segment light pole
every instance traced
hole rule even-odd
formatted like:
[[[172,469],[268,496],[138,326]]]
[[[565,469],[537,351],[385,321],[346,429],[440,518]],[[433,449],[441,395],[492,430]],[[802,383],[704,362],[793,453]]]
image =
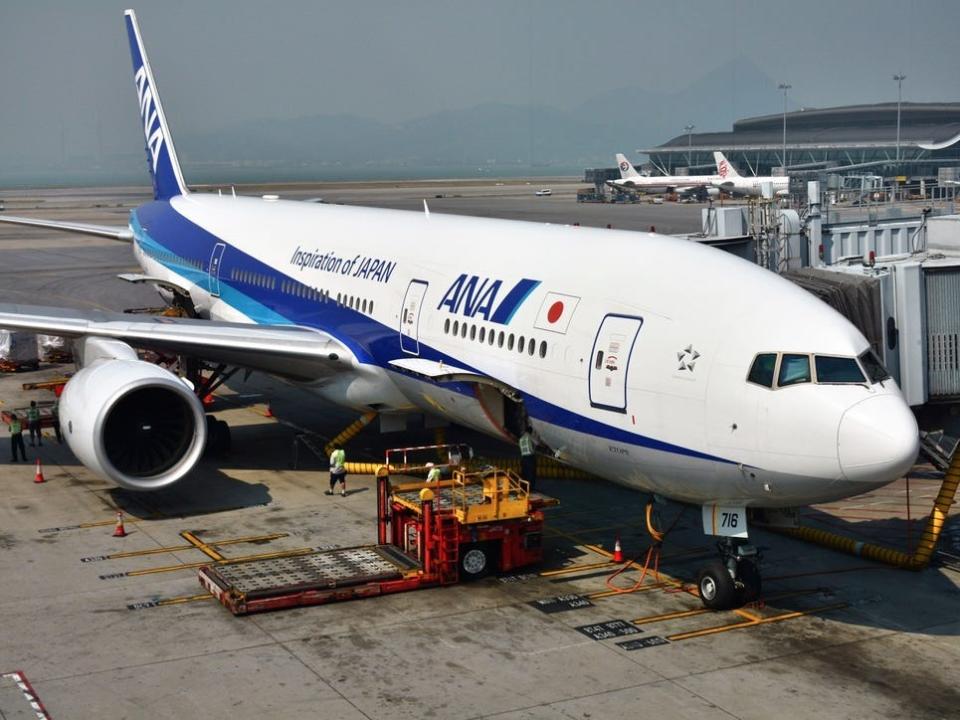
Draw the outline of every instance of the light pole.
[[[784,98],[783,115],[783,145],[782,158],[783,174],[786,175],[786,169],[787,165],[786,156],[786,125],[787,103],[787,91],[793,87],[790,84],[780,83],[777,88],[783,91]]]
[[[893,75],[893,79],[898,82],[897,119],[896,157],[899,172],[900,152],[901,118],[902,81],[907,78],[904,74],[900,73]]]
[[[688,135],[688,175],[689,173],[689,169],[692,162],[691,158],[692,140],[692,131],[696,126],[692,124],[684,126],[684,129]]]

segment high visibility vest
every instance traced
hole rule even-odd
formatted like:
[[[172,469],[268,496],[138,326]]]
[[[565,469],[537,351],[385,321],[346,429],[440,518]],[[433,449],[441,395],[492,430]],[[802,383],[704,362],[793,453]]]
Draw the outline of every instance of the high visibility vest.
[[[27,409],[27,416],[28,420],[32,422],[40,419],[40,413],[39,408],[35,407],[31,407]]]
[[[9,424],[11,435],[22,434],[22,426],[19,420],[14,420]]]
[[[336,450],[331,454],[330,461],[331,468],[342,469],[345,463],[346,455],[345,457],[345,452],[342,448],[338,450]]]
[[[429,470],[426,480],[428,482],[432,482],[439,481],[441,476],[441,472],[439,468],[434,467]]]
[[[528,433],[524,433],[519,439],[519,443],[521,455],[533,455],[535,451],[533,437]]]

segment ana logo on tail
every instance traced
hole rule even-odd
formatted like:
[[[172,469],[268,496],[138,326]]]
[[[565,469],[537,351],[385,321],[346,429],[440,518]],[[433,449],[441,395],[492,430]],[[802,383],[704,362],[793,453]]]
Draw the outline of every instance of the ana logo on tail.
[[[151,154],[152,168],[156,173],[159,155],[165,140],[162,125],[160,121],[153,93],[148,81],[145,69],[141,64],[135,74],[135,80],[144,132],[148,148]]]

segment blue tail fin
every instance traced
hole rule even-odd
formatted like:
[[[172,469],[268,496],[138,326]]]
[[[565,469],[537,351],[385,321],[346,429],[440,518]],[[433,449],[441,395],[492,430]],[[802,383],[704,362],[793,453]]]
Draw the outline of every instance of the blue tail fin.
[[[147,56],[145,52],[134,10],[125,10],[125,17],[141,118],[146,142],[146,152],[153,183],[155,199],[161,200],[188,193],[180,168]]]

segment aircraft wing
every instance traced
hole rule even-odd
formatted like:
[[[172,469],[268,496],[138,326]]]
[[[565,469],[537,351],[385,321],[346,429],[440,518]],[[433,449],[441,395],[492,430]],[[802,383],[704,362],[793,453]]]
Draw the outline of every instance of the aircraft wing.
[[[108,226],[58,221],[12,216],[0,212],[0,222],[23,225],[41,227],[104,237],[127,242],[131,242],[133,238],[132,231],[126,226]]]
[[[134,347],[174,354],[185,354],[207,360],[262,371],[296,380],[316,380],[355,368],[358,364],[354,353],[342,343],[327,333],[300,326],[260,325],[157,316],[145,316],[103,311],[9,304],[0,304],[0,327],[26,330],[71,338],[92,336],[118,339]]]

